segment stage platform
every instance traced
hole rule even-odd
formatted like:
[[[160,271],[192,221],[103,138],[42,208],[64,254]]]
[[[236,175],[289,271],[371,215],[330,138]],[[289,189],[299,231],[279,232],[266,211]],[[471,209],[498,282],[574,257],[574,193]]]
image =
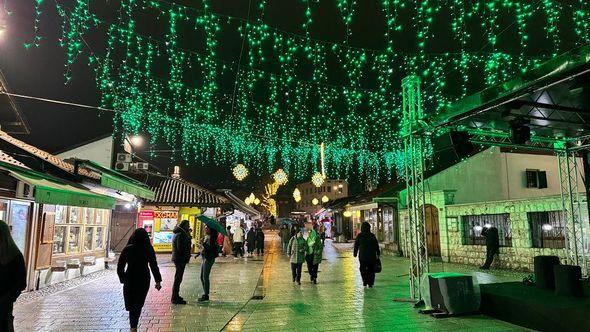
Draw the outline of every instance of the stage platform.
[[[556,296],[552,290],[545,290],[525,285],[521,282],[508,282],[504,283],[484,284],[480,285],[482,302],[481,303],[481,312],[485,314],[507,322],[528,328],[541,331],[579,331],[590,330],[590,283],[584,282],[584,289],[586,296],[582,298]]]

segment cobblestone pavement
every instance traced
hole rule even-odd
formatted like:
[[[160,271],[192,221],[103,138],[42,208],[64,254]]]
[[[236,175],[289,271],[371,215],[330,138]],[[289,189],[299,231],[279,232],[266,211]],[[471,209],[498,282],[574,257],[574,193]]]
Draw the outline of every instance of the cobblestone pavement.
[[[358,330],[381,331],[446,331],[450,330],[493,331],[519,331],[524,329],[481,315],[437,319],[417,313],[409,303],[392,301],[396,298],[408,297],[407,259],[383,257],[383,272],[377,275],[375,289],[364,289],[358,271],[358,262],[347,248],[338,250],[326,241],[325,258],[320,267],[318,284],[314,286],[304,274],[301,286],[292,284],[288,259],[280,251],[277,235],[268,234],[267,255],[262,258],[219,258],[213,268],[211,302],[204,304],[195,302],[202,290],[198,277],[201,268],[196,260],[187,267],[181,294],[190,304],[183,306],[169,304],[174,268],[167,257],[160,257],[160,266],[164,280],[162,291],[150,290],[140,321],[140,330],[147,331],[305,331]],[[17,331],[128,331],[128,317],[123,305],[122,290],[114,271],[107,271],[101,276],[58,291],[47,292],[42,296],[29,295],[15,306],[15,322]],[[522,279],[522,274],[504,271],[493,271],[492,274],[475,272],[479,280],[485,282]],[[436,263],[431,266],[431,270],[470,272],[473,268],[457,265]]]

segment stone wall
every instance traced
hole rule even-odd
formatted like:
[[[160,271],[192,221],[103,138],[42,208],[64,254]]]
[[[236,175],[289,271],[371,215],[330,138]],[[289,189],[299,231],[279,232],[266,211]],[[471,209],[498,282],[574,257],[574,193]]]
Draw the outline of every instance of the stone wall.
[[[462,204],[453,204],[453,191],[439,191],[428,194],[426,204],[431,204],[437,207],[439,212],[439,229],[441,245],[441,257],[443,261],[480,266],[485,260],[486,248],[482,245],[464,245],[462,237],[462,216],[471,215],[500,214],[506,213],[510,214],[512,237],[512,247],[500,247],[500,252],[493,263],[492,267],[524,271],[533,271],[533,257],[539,255],[558,255],[562,261],[566,256],[565,249],[533,248],[527,212],[557,211],[561,209],[561,198],[557,196],[544,197],[516,200]],[[408,255],[407,209],[400,209],[399,213],[401,244],[404,256]],[[586,238],[588,238],[588,216],[586,202],[581,202],[582,221],[585,228]]]

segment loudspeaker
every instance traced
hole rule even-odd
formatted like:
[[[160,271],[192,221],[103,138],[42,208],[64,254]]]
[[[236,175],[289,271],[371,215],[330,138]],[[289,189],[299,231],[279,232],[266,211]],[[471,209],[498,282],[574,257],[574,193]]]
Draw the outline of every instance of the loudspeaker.
[[[581,266],[563,265],[556,265],[553,267],[555,282],[555,294],[565,296],[582,297],[584,296],[584,292],[581,279],[582,277],[581,270]]]
[[[471,155],[475,149],[475,146],[470,141],[470,133],[463,131],[452,131],[449,133],[451,142],[456,153],[459,159],[462,159]]]
[[[555,266],[560,264],[559,257],[555,256],[534,256],[534,272],[536,284],[536,287],[542,289],[555,289],[554,265]]]
[[[430,291],[430,306],[434,309],[440,310],[450,314],[464,314],[478,311],[480,302],[479,294],[475,293],[472,276],[455,273],[433,273],[428,275],[428,279]]]
[[[511,136],[513,143],[518,144],[524,144],[531,139],[531,131],[530,127],[517,123],[516,123],[512,125],[511,130]]]

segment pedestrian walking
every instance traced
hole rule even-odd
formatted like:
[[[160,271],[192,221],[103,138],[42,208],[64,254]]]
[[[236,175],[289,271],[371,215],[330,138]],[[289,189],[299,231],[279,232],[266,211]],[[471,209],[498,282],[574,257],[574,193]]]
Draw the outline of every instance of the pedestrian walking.
[[[323,222],[320,228],[320,236],[322,244],[323,245],[325,245],[326,233],[326,228]]]
[[[302,266],[305,259],[306,247],[306,242],[301,231],[299,231],[296,235],[291,238],[287,246],[287,254],[290,258],[293,282],[297,282],[301,286],[301,278]]]
[[[482,231],[482,236],[484,236],[486,240],[486,259],[484,264],[480,269],[488,270],[493,262],[495,255],[499,253],[499,235],[498,230],[495,226],[488,227],[484,227]]]
[[[218,254],[218,250],[216,241],[218,233],[214,228],[205,227],[206,235],[201,243],[202,247],[201,255],[202,259],[200,277],[204,292],[204,294],[197,300],[201,302],[209,301],[210,287],[210,275],[212,267]]]
[[[188,220],[183,220],[180,224],[175,227],[173,231],[172,248],[172,260],[176,268],[173,285],[171,302],[174,304],[184,304],[188,303],[180,296],[180,286],[182,282],[186,265],[189,263],[191,255],[191,243],[190,226]]]
[[[289,225],[284,224],[286,225],[282,225],[279,233],[280,235],[282,246],[283,251],[286,252],[287,252],[288,245],[290,241],[291,237],[290,236],[290,232],[288,226]]]
[[[254,227],[251,227],[248,232],[246,242],[247,240],[247,248],[249,256],[253,256],[253,252],[254,252],[256,244],[256,231]]]
[[[233,247],[231,236],[231,226],[227,226],[227,232],[228,236],[224,236],[223,242],[222,245],[222,255],[225,257],[232,254],[232,245]]]
[[[225,236],[221,233],[218,233],[217,240],[218,256],[221,255],[223,256],[223,245]]]
[[[264,255],[264,246],[265,236],[263,231],[261,227],[258,227],[256,230],[256,247],[257,255]]]
[[[244,236],[245,238],[244,230],[241,226],[237,227],[233,235],[234,249],[234,257],[237,257],[239,254],[242,258],[244,255],[243,249],[244,241]]]
[[[0,220],[0,331],[14,332],[14,328],[13,321],[14,321],[13,310],[14,303],[26,287],[26,271],[24,258],[14,241],[11,235],[10,228],[5,222]]]
[[[360,271],[363,282],[363,286],[371,288],[374,286],[376,269],[375,268],[380,255],[380,249],[378,241],[375,235],[370,231],[371,225],[367,222],[363,222],[361,228],[361,232],[357,235],[354,246],[354,257],[358,256],[360,265]]]
[[[307,246],[305,259],[307,263],[308,271],[310,277],[310,281],[317,285],[317,280],[319,265],[322,259],[323,250],[323,246],[315,225],[314,225],[306,241]]]
[[[129,311],[129,316],[131,331],[136,331],[142,309],[149,290],[150,282],[150,268],[155,280],[155,288],[160,291],[162,278],[159,270],[154,250],[150,242],[149,235],[145,229],[140,228],[135,230],[129,240],[127,245],[123,250],[120,255],[117,267],[117,273],[120,281],[123,285],[123,292],[126,310]]]

